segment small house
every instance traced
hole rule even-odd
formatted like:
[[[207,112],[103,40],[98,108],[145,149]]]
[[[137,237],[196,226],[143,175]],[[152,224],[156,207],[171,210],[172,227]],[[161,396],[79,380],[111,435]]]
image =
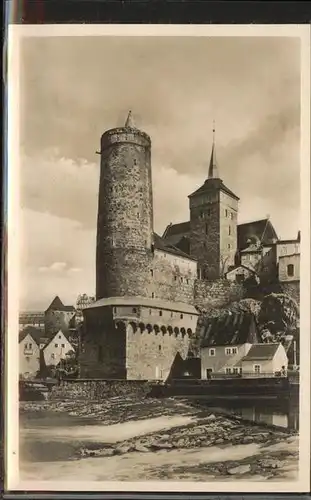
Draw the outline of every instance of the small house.
[[[212,318],[206,318],[201,331],[201,375],[202,379],[241,375],[242,369],[242,360],[247,354],[253,345],[261,341],[254,315],[250,313],[229,311],[225,314]]]
[[[68,339],[60,329],[52,338],[48,344],[43,348],[43,354],[46,367],[47,366],[57,366],[62,359],[66,359],[66,355],[71,351],[75,351],[74,347]]]
[[[31,378],[36,375],[40,368],[40,350],[39,346],[36,341],[31,334],[24,330],[19,337],[19,375],[24,378]]]
[[[267,377],[284,374],[286,373],[288,364],[288,358],[284,346],[280,343],[259,343],[251,346],[251,347],[241,361],[242,373],[243,378],[252,377],[258,377],[267,376]]]

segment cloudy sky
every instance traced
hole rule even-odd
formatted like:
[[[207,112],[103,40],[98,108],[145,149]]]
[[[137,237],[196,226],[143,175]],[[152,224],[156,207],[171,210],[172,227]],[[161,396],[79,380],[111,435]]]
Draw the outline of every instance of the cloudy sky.
[[[188,196],[207,176],[212,137],[212,122],[216,121],[217,156],[222,180],[241,198],[239,222],[265,217],[268,213],[280,237],[295,237],[299,228],[300,98],[300,51],[299,38],[242,38],[200,37],[193,38],[91,37],[37,38],[23,40],[21,55],[20,133],[21,141],[21,267],[20,308],[25,309],[44,309],[57,293],[65,303],[73,303],[79,293],[95,293],[95,247],[99,166],[99,138],[105,130],[124,123],[128,109],[132,109],[137,125],[151,136],[154,196],[155,230],[161,234],[168,223],[188,220]]]

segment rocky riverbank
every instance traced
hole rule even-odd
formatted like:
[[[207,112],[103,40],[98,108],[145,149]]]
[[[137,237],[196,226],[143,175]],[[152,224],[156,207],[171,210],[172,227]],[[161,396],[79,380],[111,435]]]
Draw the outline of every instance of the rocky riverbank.
[[[206,480],[211,477],[220,480],[240,479],[247,480],[287,480],[296,478],[298,464],[298,435],[284,430],[243,422],[237,418],[216,413],[190,405],[186,400],[175,400],[171,398],[163,400],[137,400],[129,398],[111,398],[103,402],[55,402],[25,403],[21,404],[21,413],[34,415],[44,412],[62,412],[85,421],[100,424],[104,428],[117,426],[121,429],[136,423],[137,432],[127,434],[121,432],[112,439],[105,439],[105,433],[100,434],[101,438],[86,442],[76,450],[72,460],[87,464],[96,460],[99,467],[102,459],[111,466],[115,462],[122,465],[123,458],[127,458],[127,464],[144,463],[146,479],[163,479]],[[161,425],[154,425],[154,421],[162,418]],[[118,465],[118,475],[122,474],[122,467]]]

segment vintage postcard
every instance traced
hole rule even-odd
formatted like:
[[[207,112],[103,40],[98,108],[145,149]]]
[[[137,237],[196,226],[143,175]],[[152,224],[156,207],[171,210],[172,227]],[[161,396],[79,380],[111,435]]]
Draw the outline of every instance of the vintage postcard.
[[[96,491],[307,492],[310,487],[310,231],[310,26],[189,26],[39,25],[10,27],[8,62],[8,233],[7,428],[8,489],[14,490]]]

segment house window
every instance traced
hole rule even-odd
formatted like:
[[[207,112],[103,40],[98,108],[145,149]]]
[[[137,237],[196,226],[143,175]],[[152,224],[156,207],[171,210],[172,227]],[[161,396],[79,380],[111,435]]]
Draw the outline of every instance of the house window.
[[[158,347],[159,351],[163,350],[162,349],[162,346],[160,344]]]
[[[239,368],[239,373],[242,374],[242,367]]]
[[[215,356],[216,350],[214,349],[209,349],[209,356]]]
[[[173,312],[171,312],[171,317],[173,317]]]
[[[152,292],[152,298],[154,298],[154,292]]]
[[[152,270],[151,268],[150,273],[153,278],[154,272],[153,274],[153,269]]]
[[[232,354],[237,354],[238,350],[237,347],[233,347],[232,350]]]
[[[201,211],[200,214],[200,218],[203,219],[204,217],[204,212]]]
[[[114,308],[114,313],[118,312],[117,311],[117,308],[115,306]]]
[[[186,283],[189,284],[189,279],[186,279]]]
[[[231,220],[233,220],[233,212],[231,212],[230,215]]]
[[[181,282],[183,282],[183,277],[181,277]]]
[[[174,281],[176,281],[177,280],[177,276],[174,276]]]
[[[230,242],[228,245],[228,248],[230,251],[231,247]]]
[[[152,313],[151,309],[149,309],[149,315],[153,314]]]
[[[59,347],[58,346],[57,342],[56,344],[55,342],[55,348]]]
[[[238,374],[239,373],[239,369],[236,367],[234,367],[233,370],[233,374]]]
[[[137,165],[137,161],[138,160],[134,159],[134,165]]]
[[[61,344],[61,347],[64,348],[65,348],[65,344]]]
[[[51,355],[51,359],[55,359],[55,355],[53,352]]]
[[[226,367],[225,372],[226,374],[230,374],[231,372],[231,368],[230,367]]]
[[[207,379],[209,379],[211,375],[211,374],[213,371],[213,369],[211,368],[207,368],[206,371],[206,375]]]
[[[226,348],[225,351],[226,355],[231,355],[231,348]]]
[[[229,226],[228,229],[228,234],[231,235],[231,226]]]
[[[160,316],[162,316],[162,310],[160,310],[159,313]]]
[[[257,364],[255,365],[254,366],[254,372],[258,374],[261,373],[261,366]]]
[[[59,335],[58,338],[61,339],[61,335]]]
[[[289,264],[288,266],[287,264],[287,275],[291,277],[294,276],[294,266],[293,264]]]
[[[225,217],[229,216],[228,215],[228,211],[229,210],[225,209]]]
[[[183,319],[183,314],[180,314],[180,319]]]
[[[132,312],[135,313],[137,313],[137,309],[136,308],[132,308]]]
[[[236,281],[237,283],[241,283],[245,281],[244,280],[245,278],[243,273],[239,274],[237,274],[236,277]]]

